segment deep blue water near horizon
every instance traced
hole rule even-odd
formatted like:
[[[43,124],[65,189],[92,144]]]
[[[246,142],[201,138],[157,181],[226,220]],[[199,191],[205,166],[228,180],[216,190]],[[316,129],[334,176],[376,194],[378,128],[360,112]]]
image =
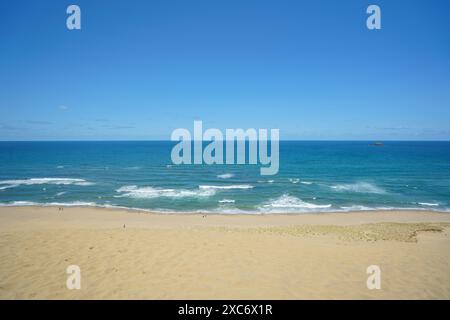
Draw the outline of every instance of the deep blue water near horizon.
[[[174,141],[72,141],[68,142],[0,142],[0,205],[76,205],[137,208],[154,211],[173,212],[259,213],[293,213],[385,209],[426,209],[450,211],[450,142],[387,141],[380,147],[371,146],[369,141],[280,141],[280,172],[273,176],[260,176],[260,165],[172,165],[170,156]]]

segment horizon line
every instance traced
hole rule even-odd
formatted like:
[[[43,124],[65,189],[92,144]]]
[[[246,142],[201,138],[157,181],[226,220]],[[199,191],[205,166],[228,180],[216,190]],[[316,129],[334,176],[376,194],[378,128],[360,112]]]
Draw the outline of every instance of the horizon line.
[[[280,139],[279,142],[450,142],[450,139],[420,139],[416,140],[412,139]],[[91,139],[93,140],[87,139],[84,140],[80,139],[66,139],[62,140],[50,139],[44,139],[40,140],[0,140],[0,144],[2,142],[179,142],[183,140],[153,139],[146,139],[148,140],[140,139]],[[197,141],[210,142],[215,140],[192,140],[190,141]],[[225,139],[221,141],[230,141]],[[240,141],[235,139],[233,141]],[[257,140],[251,140],[254,141],[259,141]],[[250,141],[246,139],[245,141]]]

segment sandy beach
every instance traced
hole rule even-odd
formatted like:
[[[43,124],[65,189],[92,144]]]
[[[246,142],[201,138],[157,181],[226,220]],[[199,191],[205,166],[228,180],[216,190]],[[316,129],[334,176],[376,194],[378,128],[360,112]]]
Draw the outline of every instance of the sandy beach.
[[[57,207],[0,207],[0,299],[450,299],[450,214],[424,211],[390,211],[287,215],[230,215],[154,214],[132,211],[95,208],[65,207],[62,211]],[[81,271],[81,290],[69,290],[66,286],[68,265],[78,265]],[[366,270],[372,264],[381,268],[381,290],[369,290],[366,285],[367,275]]]

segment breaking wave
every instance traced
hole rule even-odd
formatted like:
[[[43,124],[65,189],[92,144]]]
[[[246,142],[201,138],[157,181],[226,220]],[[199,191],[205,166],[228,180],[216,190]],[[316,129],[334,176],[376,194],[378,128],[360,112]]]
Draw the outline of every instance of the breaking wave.
[[[417,204],[424,206],[439,206],[439,203],[430,203],[424,202],[420,202]]]
[[[235,203],[235,200],[231,199],[223,199],[218,201],[220,203]]]
[[[369,183],[363,182],[358,182],[360,183],[348,184],[341,184],[330,186],[333,190],[340,192],[349,192],[364,193],[368,193],[383,194],[387,192],[383,189],[375,185]]]
[[[115,196],[118,197],[145,198],[152,198],[165,197],[172,198],[195,197],[207,197],[211,196],[215,194],[215,190],[204,190],[200,189],[198,190],[176,189],[166,189],[150,187],[138,187],[134,185],[129,186],[123,186],[115,191],[119,193],[123,193],[119,196]]]
[[[319,211],[331,208],[331,204],[322,205],[310,203],[304,201],[296,197],[285,194],[278,198],[270,201],[261,206],[259,209],[264,212],[296,212]]]
[[[7,185],[5,186],[0,186],[0,190],[17,187],[23,185],[40,185],[44,184],[61,185],[68,185],[87,186],[95,184],[87,181],[83,179],[69,178],[29,178],[31,179],[8,180],[4,180],[0,181],[0,185]]]
[[[245,184],[241,185],[227,185],[223,186],[209,185],[201,185],[200,184],[199,189],[206,190],[223,189],[223,190],[236,189],[250,189],[254,188],[253,186]]]
[[[311,185],[312,183],[313,182],[303,181],[302,181],[298,178],[289,178],[289,182],[293,183],[294,184],[298,184],[298,183],[306,185]]]
[[[6,203],[1,203],[0,206],[6,206],[4,207],[15,206],[68,206],[66,207],[75,206],[85,206],[94,207],[101,206],[96,203],[92,202],[87,202],[79,201],[67,202],[61,203],[63,202],[55,202],[41,203],[29,201],[12,201],[14,202]]]
[[[217,175],[217,178],[226,179],[228,179],[234,177],[234,174],[230,173],[225,173],[227,174],[223,174]]]

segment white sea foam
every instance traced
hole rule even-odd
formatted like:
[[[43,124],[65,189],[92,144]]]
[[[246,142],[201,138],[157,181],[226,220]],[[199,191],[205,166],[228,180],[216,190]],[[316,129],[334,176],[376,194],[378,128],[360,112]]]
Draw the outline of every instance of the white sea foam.
[[[80,186],[88,186],[95,185],[95,183],[87,181],[83,181],[83,182],[74,183],[75,185]]]
[[[345,212],[354,211],[363,211],[378,210],[375,208],[373,208],[361,205],[353,205],[351,206],[342,206],[340,211],[347,211]]]
[[[34,202],[28,201],[12,201],[14,202],[5,203],[1,203],[0,206],[26,206],[39,205],[39,204]]]
[[[144,212],[155,212],[167,214],[178,213],[178,212],[195,214],[199,213],[216,214],[249,214],[253,215],[264,214],[291,213],[291,214],[309,212],[339,212],[362,211],[372,211],[381,210],[385,211],[398,210],[411,210],[426,211],[430,210],[440,212],[450,212],[450,208],[422,208],[418,207],[414,208],[406,207],[368,207],[360,205],[343,206],[332,210],[331,205],[317,205],[305,202],[297,198],[285,195],[279,198],[266,203],[255,210],[244,210],[237,208],[232,208],[225,206],[220,206],[216,208],[206,210],[202,209],[192,210],[185,210],[179,211],[171,209],[155,208],[144,208],[124,206],[109,203],[101,204],[93,202],[76,201],[70,202],[55,202],[43,203],[28,201],[14,201],[6,203],[0,203],[0,207],[25,206],[38,206],[47,207],[51,206],[66,207],[91,207],[106,208],[130,210]]]
[[[200,185],[198,189],[207,190],[213,189],[211,190],[218,189],[228,190],[231,189],[249,189],[254,188],[253,186],[245,184],[241,185],[226,185],[222,186],[212,185]]]
[[[57,196],[61,196],[67,193],[65,192],[59,192],[55,195]]]
[[[31,179],[11,180],[4,180],[0,181],[0,185],[8,185],[6,186],[2,186],[0,190],[10,188],[17,187],[23,185],[40,185],[44,184],[61,185],[72,185],[84,186],[93,185],[94,183],[87,181],[83,179],[69,178],[29,178]]]
[[[262,205],[259,209],[264,212],[296,212],[315,211],[319,211],[322,209],[326,209],[331,207],[331,204],[321,205],[306,202],[296,197],[285,194],[278,198],[270,201]]]
[[[290,178],[289,181],[294,184],[298,184],[298,183],[306,185],[311,185],[312,183],[313,182],[303,181],[302,181],[298,178]]]
[[[14,202],[0,204],[0,206],[101,206],[93,202],[86,202],[80,201],[68,202],[60,203],[62,202],[57,202],[41,203],[29,201],[12,201]]]
[[[235,200],[231,199],[223,199],[218,201],[220,203],[235,203]]]
[[[221,174],[216,176],[219,178],[224,179],[228,179],[234,177],[234,174],[230,173],[225,173],[227,174]]]
[[[244,210],[236,208],[227,208],[223,207],[219,208],[213,209],[209,213],[221,215],[223,214],[232,215],[239,215],[237,214],[244,215],[258,215],[262,214],[262,212],[254,210]]]
[[[11,188],[17,187],[19,185],[15,184],[17,185],[8,185],[0,187],[0,191],[3,190],[5,190]]]
[[[129,186],[124,186],[116,190],[116,192],[123,193],[119,196],[115,196],[118,197],[145,198],[151,198],[166,197],[171,198],[194,197],[207,197],[211,196],[215,194],[215,190],[203,190],[171,189],[165,189],[150,187],[138,187],[134,185]]]
[[[101,206],[94,202],[92,202],[74,201],[72,202],[63,202],[65,203],[59,202],[54,202],[46,203],[43,205],[48,206],[86,206],[90,206],[88,207],[95,206],[93,207],[99,206]]]
[[[424,202],[420,202],[417,204],[424,206],[439,206],[439,203],[430,203]]]
[[[331,186],[329,187],[339,192],[347,192],[366,193],[370,193],[383,194],[387,192],[383,189],[373,184],[372,184],[365,182],[357,182],[359,183],[347,184],[340,184]]]

